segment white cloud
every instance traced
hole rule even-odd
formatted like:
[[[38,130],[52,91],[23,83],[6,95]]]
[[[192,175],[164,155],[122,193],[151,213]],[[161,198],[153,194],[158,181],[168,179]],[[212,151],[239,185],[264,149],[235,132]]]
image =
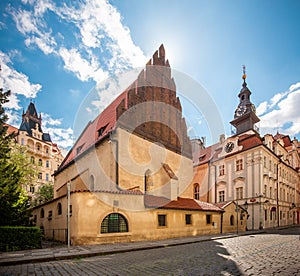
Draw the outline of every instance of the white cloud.
[[[9,108],[20,109],[18,102],[17,95],[22,95],[28,98],[35,98],[38,92],[41,90],[42,86],[39,84],[34,84],[30,83],[28,76],[24,74],[17,71],[8,65],[12,62],[7,55],[0,51],[1,74],[0,79],[0,85],[6,90],[11,90],[11,94],[10,101],[5,106]]]
[[[267,104],[267,102],[264,102],[259,105],[259,107],[264,115],[260,116],[261,121],[260,123],[260,127],[264,133],[273,133],[276,131],[278,131],[291,136],[295,136],[300,134],[300,114],[299,110],[300,102],[300,82],[290,86],[289,90],[285,92],[277,94],[270,100],[271,104]]]
[[[41,114],[42,116],[43,125],[46,126],[48,125],[55,126],[61,125],[62,119],[54,119],[50,116],[52,115],[47,114],[42,112]]]
[[[50,134],[52,142],[57,144],[60,148],[69,149],[72,147],[74,141],[73,140],[73,130],[70,128],[65,129],[63,128],[43,127],[43,131]]]
[[[65,63],[64,68],[70,71],[75,73],[78,78],[83,81],[87,81],[91,78],[95,80],[96,82],[100,82],[107,78],[108,77],[108,73],[103,71],[100,67],[96,59],[92,58],[90,62],[82,57],[78,50],[74,48],[69,50],[65,48],[60,48],[59,53]]]
[[[259,116],[263,114],[267,111],[268,105],[267,101],[263,101],[265,102],[260,103],[258,107],[256,109],[256,114]]]
[[[123,66],[135,67],[144,65],[146,59],[140,48],[134,44],[131,37],[129,28],[123,25],[121,16],[117,9],[110,4],[105,0],[89,0],[91,1],[86,1],[80,4],[79,8],[69,7],[65,6],[58,11],[61,17],[70,22],[75,22],[80,31],[82,41],[85,46],[89,48],[98,48],[102,49],[106,47],[105,51],[109,51],[112,56],[109,61],[109,66],[112,67],[123,63]]]

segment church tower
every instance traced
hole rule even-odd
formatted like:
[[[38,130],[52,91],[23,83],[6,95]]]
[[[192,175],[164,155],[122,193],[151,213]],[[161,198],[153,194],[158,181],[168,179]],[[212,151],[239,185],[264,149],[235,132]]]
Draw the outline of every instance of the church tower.
[[[251,93],[247,86],[246,79],[245,65],[244,67],[243,65],[243,77],[242,75],[243,83],[242,88],[238,96],[240,100],[240,102],[238,106],[235,111],[234,118],[235,119],[230,122],[236,129],[236,134],[240,134],[249,130],[254,130],[254,124],[260,121],[256,114],[256,110],[254,104],[250,101],[250,97]]]

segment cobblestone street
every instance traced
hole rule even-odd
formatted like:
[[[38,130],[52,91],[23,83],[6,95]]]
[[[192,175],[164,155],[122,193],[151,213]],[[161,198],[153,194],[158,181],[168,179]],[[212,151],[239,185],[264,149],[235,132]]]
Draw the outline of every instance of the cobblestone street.
[[[110,255],[78,259],[47,262],[0,267],[1,275],[300,275],[300,257],[299,250],[300,244],[298,228],[289,228],[291,229],[278,230],[262,234],[228,238],[212,241],[199,242],[185,245],[170,246],[162,248],[122,253]]]

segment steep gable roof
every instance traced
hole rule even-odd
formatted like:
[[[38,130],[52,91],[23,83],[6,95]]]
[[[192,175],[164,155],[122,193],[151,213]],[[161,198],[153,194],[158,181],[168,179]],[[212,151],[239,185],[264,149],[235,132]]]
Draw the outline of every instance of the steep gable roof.
[[[116,110],[117,106],[124,100],[126,101],[127,97],[128,89],[122,93],[91,122],[89,122],[77,140],[74,145],[68,153],[61,165],[60,168],[67,166],[70,162],[90,148],[94,146],[97,142],[101,140],[114,130],[116,126],[117,117]]]
[[[57,174],[74,161],[105,138],[119,126],[131,131],[130,126],[135,126],[132,130],[135,134],[142,135],[143,138],[156,142],[158,140],[167,148],[191,157],[191,148],[190,141],[187,135],[187,129],[185,121],[182,117],[180,100],[176,95],[176,88],[174,80],[171,75],[170,66],[168,60],[165,60],[165,51],[162,44],[157,52],[155,52],[152,58],[146,65],[146,69],[142,70],[135,81],[108,106],[93,121],[89,122],[81,134],[55,174]],[[149,109],[151,105],[152,110],[142,110],[143,114],[141,114],[135,111],[135,106],[140,103],[149,102],[153,101],[166,103],[178,110],[170,124],[176,127],[173,130],[171,126],[165,125],[156,126],[162,121],[152,116],[159,115],[167,119],[173,110],[169,109],[163,115],[155,109],[154,104],[148,105]],[[138,120],[142,115],[148,116],[143,124],[140,124]],[[171,140],[170,129],[175,131],[177,135],[173,135]],[[178,138],[178,133],[183,136]],[[172,179],[176,175],[170,175]]]

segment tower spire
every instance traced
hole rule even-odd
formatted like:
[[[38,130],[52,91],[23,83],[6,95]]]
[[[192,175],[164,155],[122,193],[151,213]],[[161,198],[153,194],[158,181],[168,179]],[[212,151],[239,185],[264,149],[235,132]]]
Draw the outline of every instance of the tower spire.
[[[247,83],[246,82],[246,76],[247,78],[246,71],[246,66],[244,65],[242,66],[243,70],[243,77],[242,75],[243,83],[243,87],[246,87]]]

